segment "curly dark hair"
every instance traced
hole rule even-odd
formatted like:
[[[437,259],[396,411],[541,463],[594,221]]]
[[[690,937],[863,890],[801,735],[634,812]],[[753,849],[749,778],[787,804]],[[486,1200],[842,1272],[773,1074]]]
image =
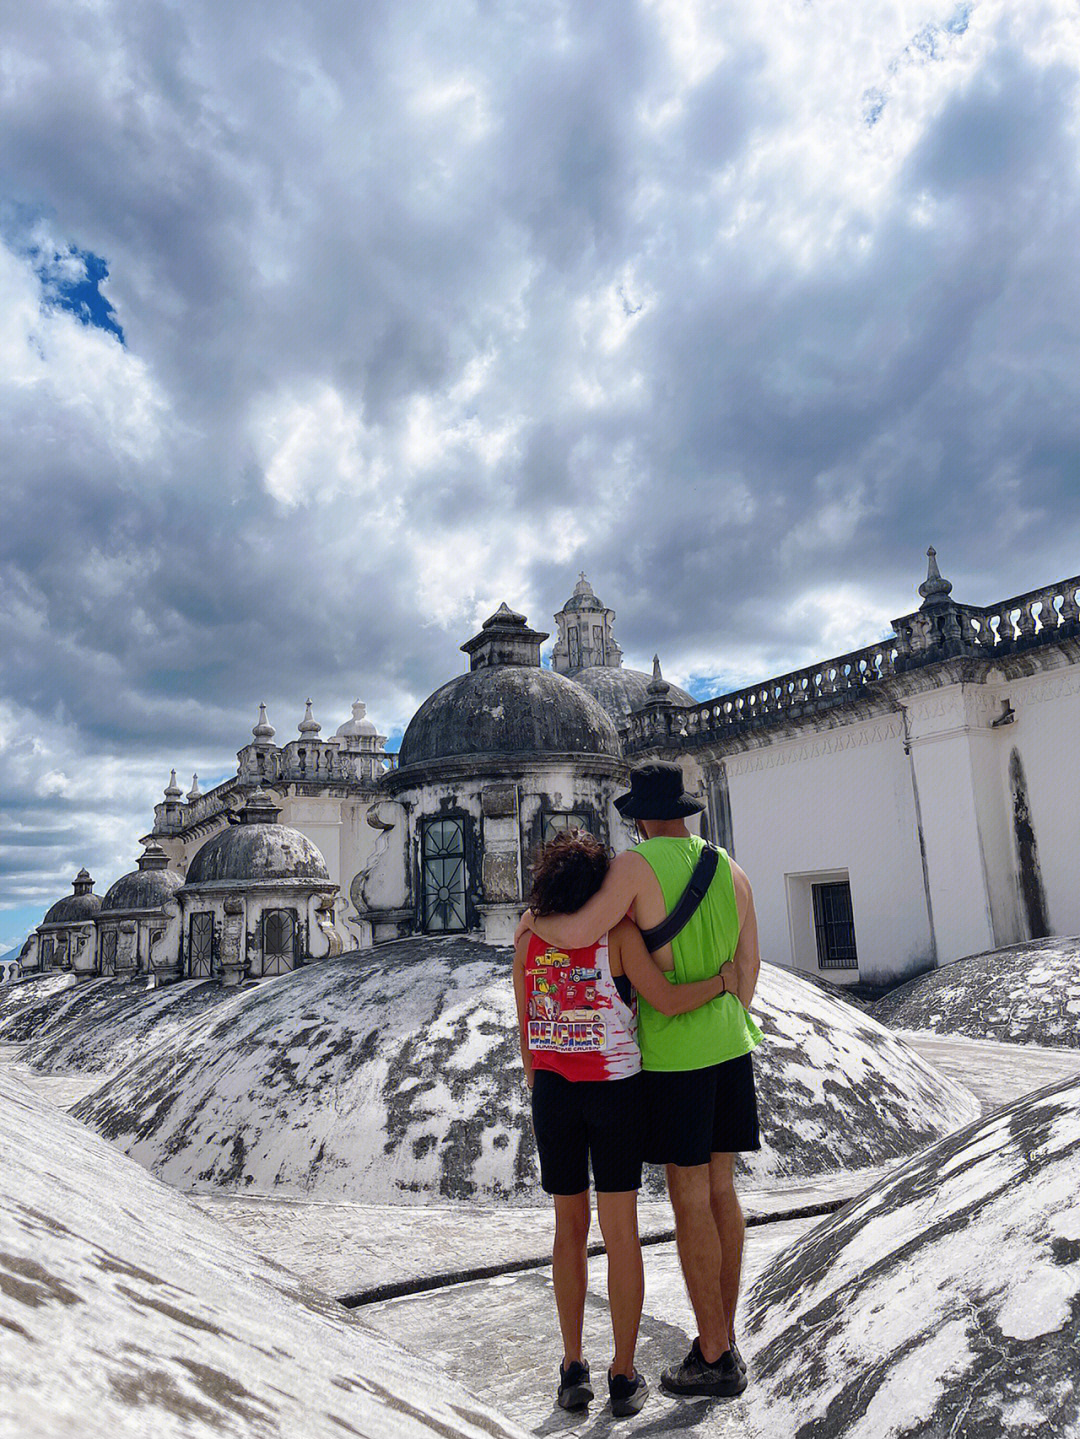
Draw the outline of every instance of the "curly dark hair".
[[[539,849],[532,867],[533,881],[530,903],[534,915],[573,912],[582,907],[601,886],[609,864],[609,857],[605,848],[595,836],[581,829],[562,831]]]

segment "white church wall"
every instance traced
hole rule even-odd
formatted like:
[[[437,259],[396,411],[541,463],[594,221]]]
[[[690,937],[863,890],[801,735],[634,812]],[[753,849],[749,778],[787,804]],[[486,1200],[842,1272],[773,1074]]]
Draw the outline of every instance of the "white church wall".
[[[904,749],[900,716],[859,721],[797,739],[767,744],[725,759],[730,797],[734,856],[753,884],[763,959],[840,983],[860,981],[882,985],[929,965],[932,953],[910,772]],[[846,878],[850,885],[858,953],[858,970],[818,969],[809,887]]]
[[[978,765],[973,765],[973,733],[989,723],[993,697],[982,688],[953,684],[903,700],[909,723],[909,741],[917,781],[933,908],[938,964],[995,947],[995,932],[990,893],[994,883],[988,870],[979,819],[993,804],[993,796],[986,793],[985,779],[977,794]]]
[[[326,862],[331,882],[340,886],[343,882],[342,830],[343,799],[332,794],[313,796],[286,792],[281,798],[282,810],[278,823],[297,829],[317,847]],[[348,883],[350,876],[346,876],[344,882]]]

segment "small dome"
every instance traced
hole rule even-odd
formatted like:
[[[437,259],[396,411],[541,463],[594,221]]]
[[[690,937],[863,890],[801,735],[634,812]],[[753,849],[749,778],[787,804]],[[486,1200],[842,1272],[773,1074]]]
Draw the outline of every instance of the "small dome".
[[[101,896],[88,892],[68,895],[53,904],[44,917],[42,924],[72,923],[92,919],[100,910],[102,903]]]
[[[400,744],[400,767],[458,756],[489,754],[589,754],[621,759],[621,747],[614,724],[602,707],[577,684],[556,673],[527,665],[500,664],[473,670],[446,683],[423,703],[410,723]]]
[[[305,879],[328,884],[329,876],[325,861],[316,846],[299,831],[274,822],[281,811],[273,795],[261,789],[252,794],[240,812],[241,823],[214,836],[195,854],[189,866],[185,883],[187,887],[214,882],[250,883],[282,879]]]
[[[377,728],[370,718],[366,717],[366,705],[358,699],[352,704],[352,718],[344,723],[337,729],[335,737],[348,739],[353,737],[372,736],[377,736]]]
[[[102,912],[117,912],[161,908],[184,883],[183,875],[168,869],[168,855],[156,844],[149,844],[139,859],[137,869],[121,877],[107,890],[101,905]]]
[[[618,724],[622,724],[633,713],[657,696],[648,693],[652,675],[620,667],[592,666],[572,674],[571,681],[586,690]],[[676,706],[694,705],[699,702],[684,690],[671,684],[665,698]]]

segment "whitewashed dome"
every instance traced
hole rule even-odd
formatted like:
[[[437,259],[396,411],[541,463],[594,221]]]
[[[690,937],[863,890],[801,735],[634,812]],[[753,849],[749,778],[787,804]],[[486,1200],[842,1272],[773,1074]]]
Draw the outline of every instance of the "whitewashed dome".
[[[1011,1439],[1080,1434],[1077,1321],[1080,1314],[1080,1212],[1077,1205],[1077,1172],[1080,1165],[1080,1077],[1036,1093],[937,1143],[805,1235],[773,1261],[753,1285],[741,1306],[740,1343],[753,1370],[753,1402],[745,1408],[750,1436],[813,1436],[817,1439],[907,1439],[911,1436]]]
[[[366,705],[360,700],[353,701],[351,718],[343,723],[335,732],[335,738],[347,739],[370,737],[377,737],[378,732],[375,723],[367,716]]]
[[[22,1085],[0,1091],[0,1229],[3,1233],[5,1283],[0,1288],[2,1431],[10,1439],[222,1439],[226,1435],[303,1439],[383,1436],[387,1439],[526,1439],[526,1433],[442,1372],[351,1317],[341,1304],[242,1242],[185,1196],[171,1191],[43,1098]]]
[[[504,605],[481,626],[481,632],[460,647],[471,657],[471,670],[443,685],[422,704],[404,732],[399,751],[399,769],[451,759],[489,755],[542,756],[600,756],[618,761],[621,757],[620,739],[612,719],[586,691],[563,675],[540,667],[540,645],[547,635],[528,628],[525,617]]]
[[[102,900],[100,896],[92,892],[93,881],[85,867],[78,872],[73,884],[73,893],[60,899],[51,906],[45,915],[42,924],[47,925],[73,923],[93,919],[101,908]]]
[[[572,673],[569,678],[593,697],[617,724],[621,724],[656,697],[648,691],[654,677],[645,673],[623,667],[603,666],[591,666]],[[686,691],[668,682],[665,698],[675,706],[695,706],[699,702]]]
[[[921,1030],[1008,1042],[1080,1048],[1080,938],[1066,937],[1030,941],[974,955],[928,972],[895,989],[872,1005],[872,1013],[884,1024],[902,1030]]]
[[[357,956],[344,956],[277,978],[271,990],[240,992],[219,1016],[211,1011],[113,1076],[73,1112],[171,1185],[409,1204],[472,1199],[541,1204],[527,1091],[523,1083],[508,954],[464,938],[419,938],[384,944]],[[754,1012],[766,1036],[754,1059],[761,1099],[763,1149],[745,1165],[754,1182],[876,1165],[908,1154],[979,1114],[978,1102],[875,1022],[786,971],[765,964]],[[303,1050],[303,1065],[282,1065],[282,1053]],[[652,1192],[662,1189],[662,1172],[650,1168]]]

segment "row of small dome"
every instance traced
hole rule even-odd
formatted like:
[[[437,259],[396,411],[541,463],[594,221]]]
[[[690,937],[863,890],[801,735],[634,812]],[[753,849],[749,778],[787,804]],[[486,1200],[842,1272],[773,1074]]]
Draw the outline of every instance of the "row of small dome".
[[[76,876],[72,893],[53,904],[42,921],[43,926],[84,922],[109,914],[157,909],[165,905],[180,888],[210,883],[242,884],[296,878],[329,884],[329,875],[324,858],[316,846],[299,831],[277,823],[280,807],[272,794],[259,788],[252,793],[238,812],[239,824],[231,824],[206,842],[193,856],[186,876],[170,868],[166,852],[155,842],[148,843],[134,870],[118,878],[102,897],[92,892],[94,881],[84,867]]]
[[[168,867],[168,857],[159,845],[152,843],[147,846],[137,862],[137,868],[121,877],[112,884],[103,897],[93,893],[94,881],[84,866],[74,880],[73,893],[54,903],[43,917],[42,925],[66,924],[92,920],[100,914],[157,908],[166,903],[184,882],[184,877]]]

